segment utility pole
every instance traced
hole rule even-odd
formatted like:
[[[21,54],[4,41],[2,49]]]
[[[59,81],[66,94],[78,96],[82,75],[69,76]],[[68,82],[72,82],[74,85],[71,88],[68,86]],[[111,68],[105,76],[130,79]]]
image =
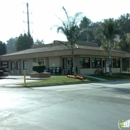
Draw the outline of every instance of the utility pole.
[[[27,24],[28,34],[30,34],[30,28],[29,15],[29,5],[30,4],[26,3],[27,9]]]

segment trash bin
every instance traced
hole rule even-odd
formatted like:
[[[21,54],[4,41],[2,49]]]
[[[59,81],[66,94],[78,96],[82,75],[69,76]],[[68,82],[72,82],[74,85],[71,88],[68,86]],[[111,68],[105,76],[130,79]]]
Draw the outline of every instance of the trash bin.
[[[53,73],[57,72],[56,71],[56,67],[53,67]]]
[[[46,72],[50,72],[50,69],[48,68],[46,68]]]
[[[50,67],[50,73],[53,73],[53,69],[54,68]]]

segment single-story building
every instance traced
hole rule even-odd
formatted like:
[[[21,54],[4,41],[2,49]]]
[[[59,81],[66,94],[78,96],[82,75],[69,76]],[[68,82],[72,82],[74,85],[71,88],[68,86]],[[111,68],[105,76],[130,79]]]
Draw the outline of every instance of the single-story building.
[[[13,75],[18,75],[23,74],[23,70],[26,70],[26,73],[29,74],[33,72],[32,67],[38,63],[38,61],[44,61],[46,68],[59,67],[61,68],[61,74],[64,74],[71,73],[73,65],[72,64],[72,59],[70,50],[65,46],[57,42],[56,42],[49,44],[37,45],[33,45],[31,49],[29,49],[8,54],[4,55],[1,56],[1,60],[8,61],[8,69],[10,74]],[[75,62],[76,62],[77,70],[79,74],[92,74],[100,67],[104,70],[108,71],[108,52],[101,49],[99,48],[97,43],[83,42],[77,42],[74,48]],[[113,50],[112,53],[112,72],[115,73],[122,72],[122,58],[129,57],[130,57],[130,53],[126,52]]]

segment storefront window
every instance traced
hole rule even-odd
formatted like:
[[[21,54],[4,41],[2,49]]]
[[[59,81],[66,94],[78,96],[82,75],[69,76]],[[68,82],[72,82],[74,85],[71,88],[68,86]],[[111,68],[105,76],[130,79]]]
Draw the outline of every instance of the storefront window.
[[[80,57],[80,68],[90,68],[90,58],[84,57]]]
[[[101,66],[101,58],[92,58],[91,63],[92,61],[92,68],[100,68]]]
[[[114,59],[112,60],[113,62],[113,68],[120,68],[120,59]]]

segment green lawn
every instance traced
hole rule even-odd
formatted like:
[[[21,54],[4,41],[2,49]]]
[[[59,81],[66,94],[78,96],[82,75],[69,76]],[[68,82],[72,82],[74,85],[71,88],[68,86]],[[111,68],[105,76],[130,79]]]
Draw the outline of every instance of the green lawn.
[[[124,75],[121,75],[120,73],[118,74],[112,74],[116,76],[117,77],[111,77],[99,74],[90,75],[98,78],[100,78],[110,80],[117,80],[130,79],[130,78]]]
[[[120,75],[130,77],[130,73],[120,73]]]
[[[91,75],[91,76],[104,79],[111,80],[117,80],[126,79],[130,79],[130,73],[128,77],[128,75],[124,75],[121,73],[117,73],[119,74],[112,74],[116,76],[117,77],[111,77],[99,74],[97,74]]]
[[[43,86],[41,85],[45,86],[44,85],[59,84],[72,83],[81,83],[86,82],[99,81],[99,80],[91,78],[88,78],[84,80],[75,79],[66,77],[67,76],[53,76],[55,77],[46,78],[48,79],[41,80],[37,82],[35,82],[27,83],[27,86],[41,86],[39,85]]]

